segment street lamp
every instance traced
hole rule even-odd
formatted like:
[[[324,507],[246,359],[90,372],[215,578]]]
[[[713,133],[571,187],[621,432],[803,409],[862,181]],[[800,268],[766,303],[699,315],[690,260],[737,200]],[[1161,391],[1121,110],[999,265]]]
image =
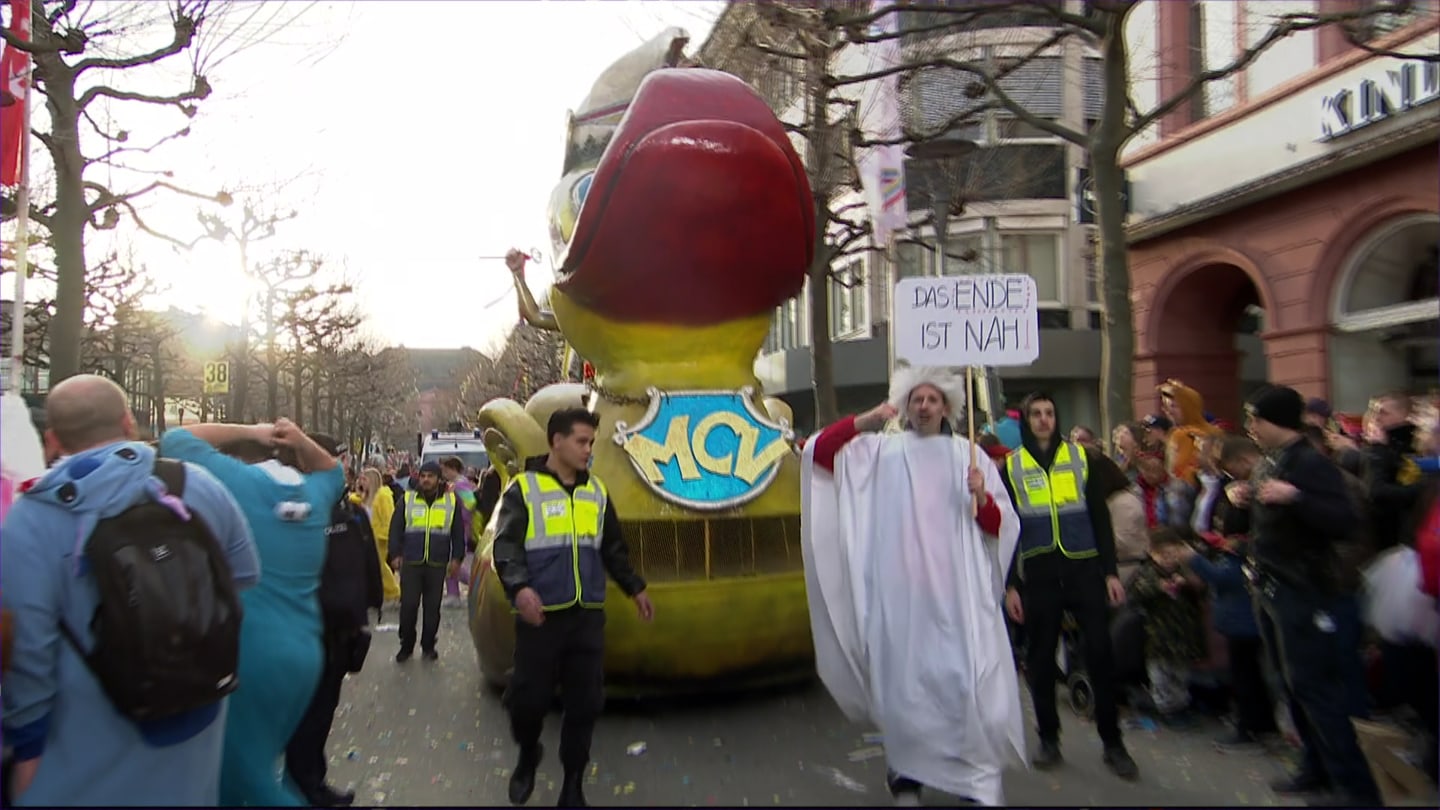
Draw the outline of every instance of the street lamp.
[[[936,275],[944,275],[948,238],[948,225],[953,199],[962,181],[962,174],[967,164],[966,159],[979,147],[973,140],[958,138],[941,138],[909,144],[905,151],[907,156],[921,163],[926,169],[926,184],[936,236],[936,251],[939,257]]]

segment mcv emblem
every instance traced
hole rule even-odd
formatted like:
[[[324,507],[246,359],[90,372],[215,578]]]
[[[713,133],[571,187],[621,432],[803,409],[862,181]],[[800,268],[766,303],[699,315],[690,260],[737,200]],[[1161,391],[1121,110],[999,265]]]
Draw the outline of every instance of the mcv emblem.
[[[647,412],[634,428],[617,422],[615,442],[623,447],[636,472],[659,496],[675,504],[698,510],[721,510],[745,503],[761,495],[777,475],[782,460],[790,451],[794,435],[788,423],[774,422],[754,405],[754,391],[748,387],[737,392],[717,391],[667,392],[649,389],[651,400]]]

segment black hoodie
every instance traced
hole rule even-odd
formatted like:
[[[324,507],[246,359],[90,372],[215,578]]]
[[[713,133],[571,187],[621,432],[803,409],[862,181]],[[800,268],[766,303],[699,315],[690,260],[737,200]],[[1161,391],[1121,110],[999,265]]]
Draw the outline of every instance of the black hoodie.
[[[1385,442],[1364,447],[1371,511],[1372,530],[1377,552],[1399,544],[1411,544],[1414,538],[1405,532],[1422,489],[1418,467],[1408,458],[1413,451],[1415,431],[1414,425],[1407,423],[1387,429]]]
[[[1099,469],[1107,465],[1114,466],[1114,462],[1102,455],[1087,452],[1088,462],[1091,468],[1086,480],[1085,498],[1094,533],[1100,566],[1105,577],[1118,576],[1114,534],[1107,498],[1114,492],[1113,476]],[[1037,462],[1048,471],[1053,464],[1060,442],[1066,434],[1060,430],[1060,419],[1057,407],[1056,412],[1056,430],[1050,447],[1043,449],[1028,424],[1028,417],[1023,415],[1019,422],[1023,446]],[[1040,554],[1025,561],[1025,581],[1033,582],[1057,579],[1063,570],[1061,561],[1069,559],[1059,552]],[[1018,562],[1020,553],[1018,545],[1007,575],[1007,587],[1019,588],[1021,584]],[[1008,474],[1002,473],[1001,477],[1012,504],[1016,504],[1015,496]]]

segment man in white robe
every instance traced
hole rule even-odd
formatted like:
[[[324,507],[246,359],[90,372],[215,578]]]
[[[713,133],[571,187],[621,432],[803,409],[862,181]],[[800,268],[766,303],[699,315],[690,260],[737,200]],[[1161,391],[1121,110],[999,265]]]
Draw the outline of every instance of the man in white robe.
[[[940,369],[906,368],[896,371],[889,401],[866,413],[834,424],[806,444],[802,491],[802,543],[818,672],[832,696],[852,721],[874,723],[882,732],[897,805],[917,805],[922,785],[987,805],[1003,805],[1001,774],[1007,765],[1025,763],[1025,745],[1018,682],[1003,613],[1004,578],[1018,538],[1019,522],[994,462],[954,431],[952,421],[965,405],[964,380]],[[875,433],[902,413],[905,431]]]

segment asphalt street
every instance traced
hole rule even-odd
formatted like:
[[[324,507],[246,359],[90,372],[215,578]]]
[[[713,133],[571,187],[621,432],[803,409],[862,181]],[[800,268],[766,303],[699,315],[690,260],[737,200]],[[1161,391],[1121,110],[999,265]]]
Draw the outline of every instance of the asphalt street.
[[[610,705],[597,730],[586,792],[591,804],[618,806],[868,806],[889,804],[880,735],[847,721],[818,684],[740,696]],[[507,804],[506,785],[516,754],[499,697],[482,685],[463,610],[447,609],[443,617],[438,661],[395,662],[394,611],[388,612],[363,672],[349,677],[330,740],[331,784],[356,790],[358,806],[486,806]],[[1207,806],[1301,804],[1277,799],[1265,785],[1284,771],[1278,756],[1228,756],[1214,751],[1209,741],[1223,730],[1217,724],[1185,732],[1128,730],[1127,742],[1141,769],[1140,781],[1128,784],[1115,778],[1101,765],[1101,748],[1092,730],[1062,707],[1067,764],[1049,774],[1018,769],[1006,774],[1006,799],[1012,805]],[[552,716],[545,733],[547,753],[531,806],[554,806],[561,773],[553,754],[558,748],[558,716]],[[926,795],[925,804],[940,806],[955,802],[942,795]]]

